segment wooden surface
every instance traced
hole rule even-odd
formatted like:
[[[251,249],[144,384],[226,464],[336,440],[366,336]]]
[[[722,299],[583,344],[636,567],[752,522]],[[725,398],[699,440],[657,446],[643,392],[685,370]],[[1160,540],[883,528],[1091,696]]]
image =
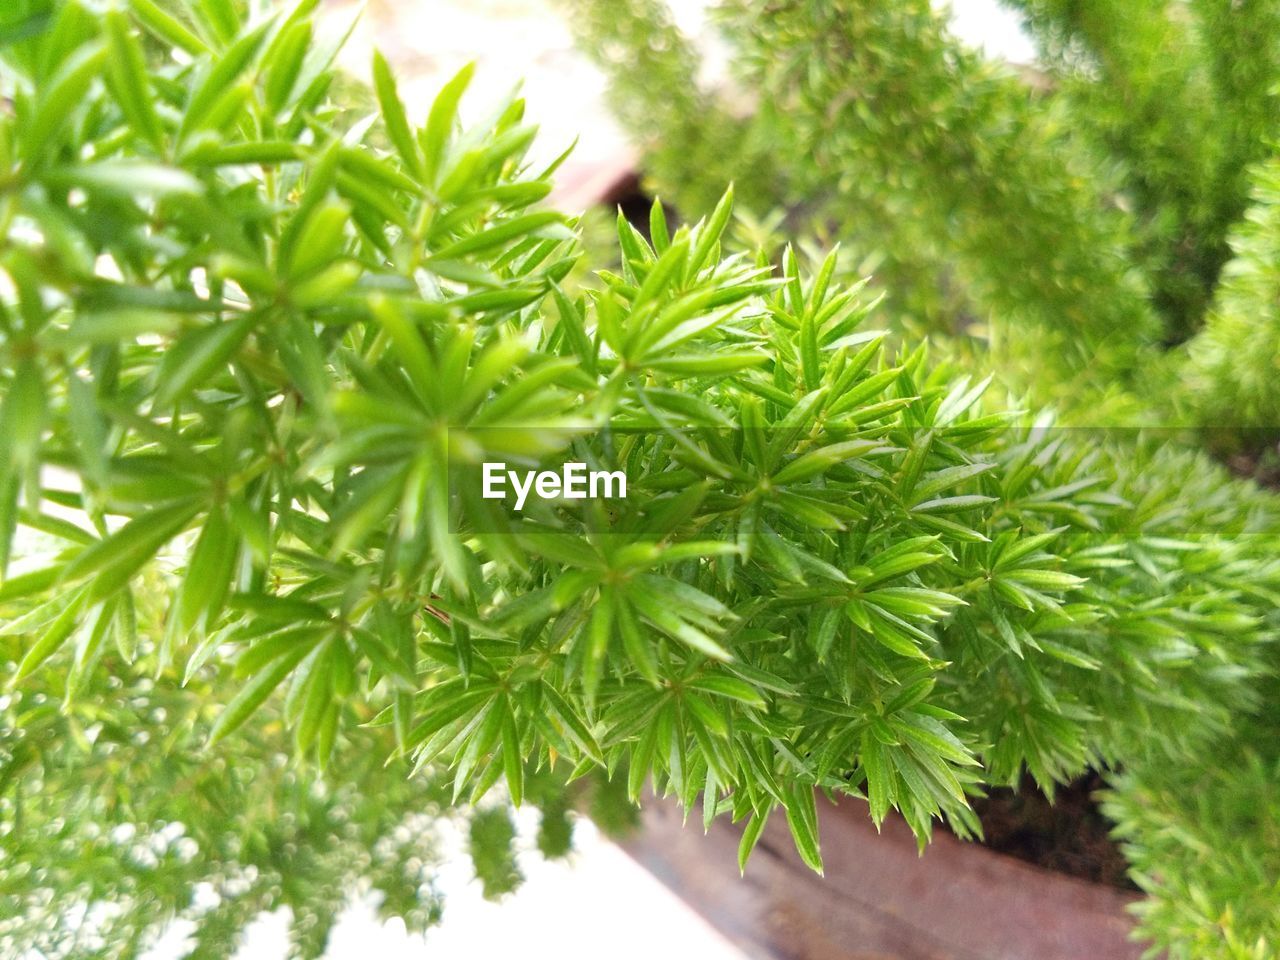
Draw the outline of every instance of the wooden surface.
[[[722,817],[705,837],[695,815],[683,829],[678,808],[656,800],[646,804],[643,830],[621,844],[625,850],[756,960],[1138,960],[1143,948],[1127,939],[1132,924],[1124,909],[1134,895],[1053,873],[960,841],[940,830],[921,858],[908,828],[899,818],[888,821],[878,836],[863,804],[849,800],[836,808],[820,800],[819,809],[826,878],[815,876],[795,855],[782,814],[773,816],[741,880],[735,863],[739,831]]]

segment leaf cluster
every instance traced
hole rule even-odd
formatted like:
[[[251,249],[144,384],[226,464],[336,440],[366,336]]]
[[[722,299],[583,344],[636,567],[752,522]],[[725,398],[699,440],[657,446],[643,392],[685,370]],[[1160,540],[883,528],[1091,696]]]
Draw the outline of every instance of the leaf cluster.
[[[48,698],[43,717],[114,708],[141,676],[185,711],[181,747],[290,773],[254,786],[245,834],[263,831],[263,791],[294,797],[318,832],[337,820],[371,824],[350,838],[375,850],[425,782],[476,805],[493,789],[564,812],[547,782],[601,771],[635,801],[647,786],[745,823],[743,862],[769,815],[782,811],[804,861],[819,870],[818,796],[865,796],[877,821],[898,808],[923,842],[939,817],[976,832],[968,798],[1029,768],[1046,788],[1092,764],[1186,759],[1223,731],[1264,667],[1277,575],[1255,530],[1274,530],[1272,504],[1194,457],[1074,434],[1049,423],[1023,428],[985,405],[986,385],[866,327],[874,303],[841,279],[838,258],[752,257],[729,244],[732,191],[702,219],[673,226],[655,203],[646,235],[619,219],[616,267],[580,289],[576,223],[542,206],[553,170],[530,169],[522,102],[504,103],[474,126],[458,120],[469,68],[445,85],[423,118],[411,117],[385,60],[374,57],[370,116],[331,100],[333,49],[312,43],[311,0],[264,20],[245,20],[230,2],[168,7],[134,0],[101,15],[68,1],[3,49],[12,112],[0,115],[0,422],[0,560],[8,561],[19,535],[51,538],[46,557],[20,556],[0,584],[11,696]],[[558,502],[516,518],[502,513],[469,480],[480,461],[560,457],[627,472],[629,497],[615,504]],[[496,893],[516,882],[507,812],[486,806],[470,832],[485,883]],[[285,893],[297,871],[287,861],[263,890],[320,918],[353,871],[376,869],[364,856],[317,870],[327,883]],[[9,764],[54,764],[25,707],[14,720]],[[950,62],[929,32],[888,16],[866,28],[919,37],[931,64]],[[432,911],[430,896],[387,880],[389,910]],[[316,801],[307,776],[274,758],[286,749],[338,785]],[[317,857],[352,855],[311,835],[279,841]],[[991,201],[1032,221],[1044,211],[1009,189]],[[326,926],[305,922],[306,951],[318,952]],[[548,852],[564,848],[554,816],[541,839]],[[1063,235],[1088,241],[1091,219]],[[385,785],[406,759],[408,783]],[[1173,474],[1187,495],[1168,502]],[[423,863],[417,848],[392,865]],[[138,614],[161,607],[163,626]]]
[[[1198,704],[1200,718],[1230,703],[1209,725],[1223,732],[1172,762],[1167,750],[1187,729],[1150,703],[1138,664],[1159,645],[1164,669],[1181,660],[1180,643],[1211,622],[1235,632],[1225,648],[1203,636],[1192,644],[1245,655],[1262,678],[1276,676],[1273,540],[1274,495],[1235,482],[1196,448],[1254,455],[1275,441],[1274,151],[1280,7],[1268,3],[1011,1],[1041,49],[1038,64],[1015,70],[988,60],[950,35],[945,14],[926,3],[725,1],[717,10],[733,73],[717,90],[701,81],[692,42],[664,22],[650,28],[655,2],[566,3],[583,45],[609,73],[624,118],[646,150],[645,171],[657,189],[693,215],[706,208],[707,181],[732,177],[760,215],[742,217],[737,232],[781,245],[789,234],[846,244],[835,280],[873,270],[884,297],[889,342],[913,343],[921,329],[967,368],[995,373],[994,389],[1056,405],[1065,424],[1121,427],[1089,436],[1102,460],[1073,462],[1061,476],[1063,511],[1097,510],[1088,477],[1109,474],[1108,493],[1135,510],[1093,565],[1070,566],[1075,530],[1061,532],[1051,549],[1084,584],[1093,611],[1071,621],[1067,656],[1100,665],[1091,684],[1052,685],[1009,653],[993,667],[976,644],[947,649],[965,706],[952,706],[994,746],[983,758],[990,776],[1027,762],[1043,783],[1082,763],[1124,765],[1111,804],[1145,889],[1143,933],[1176,956],[1269,956],[1280,936],[1265,883],[1250,883],[1276,861],[1275,831],[1237,812],[1267,807],[1259,792],[1274,764],[1274,697],[1256,680],[1227,695],[1200,684],[1210,675],[1240,677],[1240,661],[1218,673],[1193,667],[1160,692]],[[721,163],[702,164],[679,136],[693,121],[642,107],[658,96],[675,108],[710,111]],[[992,614],[989,627],[970,629],[971,601],[946,617],[945,635],[980,636],[984,628],[1022,642]],[[1180,453],[1136,425],[1201,424]],[[640,46],[665,63],[660,91],[631,69]],[[1055,630],[1042,614],[1028,634],[1040,643]],[[1162,559],[1129,537],[1157,533]],[[1226,846],[1233,855],[1216,864],[1210,851]],[[1095,723],[1106,735],[1088,746]],[[1228,545],[1199,534],[1227,534]]]

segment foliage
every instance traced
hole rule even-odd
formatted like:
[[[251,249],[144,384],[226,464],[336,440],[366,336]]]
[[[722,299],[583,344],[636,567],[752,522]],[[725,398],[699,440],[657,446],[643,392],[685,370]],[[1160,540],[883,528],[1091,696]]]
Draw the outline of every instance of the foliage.
[[[998,349],[1054,357],[1060,363],[1027,371],[1024,379],[1045,388],[1046,371],[1074,391],[1090,376],[1096,389],[1134,365],[1141,347],[1159,338],[1159,322],[1146,302],[1141,278],[1126,262],[1131,233],[1128,217],[1109,200],[1111,170],[1070,136],[1064,116],[1032,98],[1017,77],[955,43],[928,2],[744,3],[725,3],[718,10],[742,83],[758,106],[754,142],[769,145],[772,163],[757,163],[757,154],[722,142],[723,154],[742,158],[731,174],[740,182],[771,184],[773,202],[800,209],[804,221],[887,258],[880,270],[891,301],[937,313],[931,324],[954,332],[991,323]],[[688,197],[705,173],[697,164],[682,163],[660,134],[664,114],[652,114],[642,127],[646,142],[660,143],[653,165],[661,191]],[[625,60],[613,75],[628,97],[646,104],[655,94]],[[591,50],[611,48],[589,34]],[[723,176],[724,164],[710,169],[711,176]]]
[[[202,673],[183,689],[168,675],[154,681],[110,661],[88,681],[75,703],[65,704],[60,686],[32,688],[30,682],[7,697],[0,751],[5,787],[0,802],[0,827],[5,863],[0,875],[0,894],[9,907],[0,921],[0,952],[7,956],[134,956],[143,951],[175,921],[195,924],[193,957],[224,957],[233,953],[245,927],[263,911],[289,908],[293,946],[303,956],[319,955],[336,918],[356,890],[376,890],[383,915],[402,917],[410,929],[420,930],[438,917],[439,899],[431,883],[436,854],[433,816],[446,815],[449,793],[437,780],[407,777],[402,765],[385,766],[389,737],[354,730],[335,746],[334,762],[344,770],[343,778],[324,779],[288,760],[294,741],[275,709],[266,710],[259,724],[215,753],[204,750],[215,704],[236,689],[228,670],[215,677]],[[6,636],[5,654],[16,645]]]
[[[1169,337],[1181,340],[1200,327],[1222,269],[1230,255],[1226,235],[1247,204],[1247,168],[1267,155],[1269,141],[1279,132],[1275,120],[1277,84],[1280,78],[1280,8],[1270,2],[1234,4],[1226,0],[1146,0],[1121,7],[1104,1],[1016,0],[1011,5],[1023,11],[1078,129],[1123,164],[1125,186],[1140,221],[1141,244],[1137,253],[1151,279],[1154,304],[1166,319]]]
[[[292,484],[305,450],[292,423],[323,341],[333,335],[324,318],[356,279],[336,248],[348,245],[346,194],[380,205],[406,182],[381,160],[331,138],[353,128],[345,103],[326,101],[334,50],[311,46],[307,8],[246,31],[238,42],[222,35],[210,11],[182,20],[148,3],[102,16],[73,3],[6,8],[3,82],[9,109],[0,114],[0,279],[1,555],[24,555],[0,586],[0,663],[10,680],[0,723],[0,897],[0,954],[135,956],[175,921],[194,921],[196,956],[228,956],[248,923],[263,910],[289,908],[296,951],[319,956],[339,908],[357,891],[375,891],[382,911],[419,931],[440,915],[433,879],[435,819],[456,818],[448,783],[393,760],[395,730],[360,728],[373,714],[351,699],[344,647],[289,620],[315,600],[304,591],[254,613],[259,627],[296,666],[285,696],[268,699],[251,661],[227,657],[249,641],[211,627],[220,609],[247,611],[267,573],[257,550],[290,551],[293,534],[257,523],[274,503],[306,527]],[[504,150],[521,150],[530,133],[516,127],[517,104],[482,152],[455,145],[472,205],[496,184]],[[562,776],[534,773],[534,802],[549,805],[550,856],[567,848]],[[77,587],[35,572],[50,543],[58,564],[97,541]],[[300,196],[298,170],[280,164],[305,153],[328,181],[309,198]],[[510,837],[482,834],[472,848],[478,867],[510,856]],[[262,700],[253,723],[209,749],[235,716],[219,712],[229,702],[242,711]],[[519,203],[545,194],[545,184],[497,187],[498,203]],[[412,672],[387,634],[374,652],[383,668]],[[256,262],[258,307],[230,275]],[[57,671],[29,669],[64,644]],[[222,385],[253,391],[277,377],[253,397],[218,395]],[[440,113],[435,136],[451,137],[452,116]],[[514,297],[481,276],[479,292]],[[281,252],[281,245],[305,248],[308,259]],[[279,420],[253,420],[278,403]],[[309,659],[284,648],[292,642],[308,646]],[[320,766],[289,759],[309,751]],[[454,227],[472,227],[464,208]]]
[[[1175,956],[1269,956],[1280,935],[1262,877],[1274,872],[1278,847],[1267,820],[1274,757],[1245,747],[1252,739],[1273,740],[1274,697],[1254,682],[1245,700],[1218,700],[1196,667],[1182,677],[1188,702],[1224,707],[1216,740],[1181,744],[1181,759],[1161,755],[1183,726],[1156,712],[1142,717],[1144,671],[1126,648],[1158,633],[1170,644],[1161,662],[1168,668],[1188,622],[1228,596],[1235,607],[1216,614],[1242,631],[1229,645],[1261,677],[1275,677],[1280,665],[1266,643],[1278,626],[1273,538],[1275,496],[1236,482],[1192,447],[1202,442],[1216,453],[1275,441],[1275,158],[1279,7],[1273,3],[1011,0],[1041,48],[1037,66],[1015,71],[966,48],[948,32],[945,13],[924,2],[880,4],[851,0],[724,0],[715,11],[734,69],[722,87],[697,89],[698,108],[736,119],[708,125],[726,160],[713,166],[690,161],[663,137],[668,115],[640,106],[657,96],[620,47],[645,43],[649,3],[565,0],[584,47],[600,61],[646,154],[645,171],[656,189],[696,216],[708,180],[731,177],[758,211],[743,232],[839,239],[849,250],[835,276],[874,269],[893,337],[910,344],[922,328],[948,354],[995,375],[1012,408],[1054,403],[1064,424],[1118,427],[1083,435],[1098,461],[1064,467],[1062,485],[1102,472],[1112,479],[1108,491],[1135,512],[1109,543],[1132,561],[1124,573],[1089,572],[1090,613],[1072,622],[1109,659],[1092,684],[1046,684],[1042,672],[1008,656],[995,667],[967,651],[947,651],[960,712],[994,749],[982,757],[995,780],[1024,760],[1044,783],[1085,762],[1122,765],[1108,807],[1121,825],[1139,882],[1149,891],[1141,931]],[[1056,766],[1027,746],[1049,700],[1062,709]],[[644,56],[696,64],[690,42],[665,26]],[[1181,546],[1152,564],[1134,533]],[[949,614],[944,636],[963,633],[972,605]],[[1131,427],[1178,422],[1202,425],[1195,435]],[[1052,545],[1069,570],[1076,530]],[[1064,511],[1090,495],[1075,487],[1064,499]],[[1111,734],[1088,744],[1095,719]],[[684,68],[681,83],[697,88],[697,70]],[[1163,352],[1160,346],[1189,338],[1189,348]]]
[[[749,141],[754,131],[746,118],[740,118],[718,93],[698,85],[699,55],[675,26],[668,5],[660,0],[629,0],[625,3],[577,5],[562,1],[573,17],[572,29],[592,40],[589,52],[613,74],[629,81],[611,85],[606,92],[610,107],[627,128],[641,135],[648,158],[648,172],[673,189],[670,194],[681,210],[691,213],[711,211],[728,183],[743,169],[755,167],[756,173],[739,184],[739,199],[755,209],[765,209],[777,199],[766,168],[771,158],[764,148]],[[700,171],[696,177],[687,176],[690,170]]]
[[[1254,170],[1253,204],[1231,238],[1234,257],[1228,265],[1204,332],[1193,342],[1186,374],[1192,401],[1202,421],[1212,425],[1245,427],[1255,431],[1254,442],[1280,433],[1280,160],[1272,159]]]
[[[476,812],[470,819],[469,836],[469,845],[477,876],[487,897],[497,897],[510,892],[517,888],[523,879],[513,853],[513,844],[516,834],[516,829],[508,809],[504,806],[486,808]]]
[[[1176,960],[1209,957],[1256,960],[1274,956],[1279,935],[1274,906],[1280,894],[1280,844],[1275,835],[1280,809],[1276,793],[1280,762],[1275,746],[1280,737],[1272,716],[1271,721],[1249,724],[1239,737],[1220,744],[1210,753],[1214,762],[1201,766],[1148,766],[1122,775],[1105,797],[1104,809],[1116,823],[1135,880],[1150,896],[1136,906],[1145,931],[1155,942],[1153,948]]]
[[[925,2],[887,5],[861,2],[725,2],[715,10],[735,68],[730,93],[700,87],[689,42],[668,26],[643,30],[661,3],[563,0],[585,48],[610,74],[615,100],[630,105],[620,115],[648,149],[645,166],[657,190],[693,215],[707,208],[707,195],[722,179],[734,179],[753,210],[784,209],[792,230],[842,240],[855,252],[854,263],[873,267],[896,323],[958,337],[965,356],[1000,370],[1002,380],[1043,400],[1123,424],[1134,406],[1115,396],[1117,384],[1137,390],[1150,419],[1166,423],[1173,415],[1168,378],[1150,375],[1160,361],[1149,347],[1191,336],[1200,326],[1229,252],[1225,238],[1247,204],[1246,166],[1265,157],[1275,129],[1277,11],[1273,4],[1143,2],[1139,7],[1033,0],[1014,1],[1040,44],[1045,72],[1025,77],[983,58],[949,35],[943,16]],[[670,130],[694,126],[702,116],[718,162],[702,162]],[[634,59],[640,49],[680,83],[650,85]],[[743,117],[739,102],[756,106]]]
[[[298,919],[298,951],[319,952],[334,902],[356,877],[424,924],[434,911],[428,849],[404,814],[480,803],[496,785],[547,812],[539,842],[547,853],[564,850],[562,777],[602,772],[636,800],[646,782],[710,817],[747,820],[743,858],[771,812],[781,809],[811,866],[821,869],[814,792],[866,796],[877,821],[900,809],[923,844],[934,819],[976,829],[966,798],[1027,768],[1047,787],[1093,763],[1186,763],[1250,705],[1275,631],[1263,605],[1275,602],[1274,505],[1204,461],[1158,443],[1019,425],[983,405],[986,383],[931,362],[922,343],[890,348],[858,286],[846,287],[836,257],[804,264],[788,249],[780,268],[730,249],[732,195],[673,231],[655,203],[647,238],[618,222],[618,267],[578,290],[576,223],[539,206],[553,171],[531,171],[519,100],[464,128],[457,119],[468,69],[412,122],[380,56],[368,121],[330,98],[332,51],[312,44],[309,0],[287,14],[246,22],[231,2],[162,7],[142,0],[100,15],[70,1],[21,23],[3,52],[11,111],[0,115],[0,560],[23,530],[56,542],[52,557],[24,560],[0,584],[12,716],[5,719],[5,851],[59,870],[8,873],[18,897],[124,898],[125,956],[165,910],[197,912],[191,886],[228,884],[257,867],[248,893],[200,919],[213,952],[263,903],[288,903]],[[957,204],[969,217],[955,249],[965,285],[1046,333],[1069,313],[1084,347],[1130,361],[1149,331],[1147,307],[1128,271],[1116,265],[1127,221],[1078,179],[1053,133],[1019,99],[1010,78],[956,57],[920,7],[880,13],[865,22],[870,41],[805,63],[870,68],[902,128],[896,133],[934,173],[958,164],[974,181],[1012,170],[1064,184],[1029,199],[1015,189],[978,193],[1028,244],[1067,244],[1033,284],[991,253],[994,233],[965,189],[922,201],[920,224],[941,230]],[[179,808],[196,852],[109,875],[122,854],[81,861],[25,829],[28,791],[67,793],[90,815],[141,823],[148,838]],[[478,496],[481,461],[560,462],[626,470],[625,501],[560,502],[513,514]],[[753,42],[774,47],[797,121],[785,144],[823,156],[826,133],[812,109],[827,88],[798,76],[811,23],[780,9]],[[982,111],[1014,118],[1014,134],[954,111],[954,144],[916,118],[928,103],[899,95],[895,44],[941,86],[958,70]],[[214,785],[181,808],[140,779],[137,800],[99,806],[73,780],[224,766],[261,775]],[[477,872],[493,894],[518,882],[501,790],[469,820]],[[145,718],[169,752],[118,736]],[[886,130],[840,147],[872,157],[890,141]],[[243,803],[239,819],[220,824],[216,804]]]

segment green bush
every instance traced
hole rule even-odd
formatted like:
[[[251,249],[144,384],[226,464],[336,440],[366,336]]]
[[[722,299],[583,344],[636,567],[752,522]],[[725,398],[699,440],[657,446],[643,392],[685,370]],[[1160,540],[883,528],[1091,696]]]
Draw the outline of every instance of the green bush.
[[[877,822],[897,807],[924,843],[937,816],[976,831],[967,798],[1028,768],[1047,788],[1092,764],[1193,761],[1253,697],[1274,630],[1260,606],[1277,579],[1261,531],[1275,530],[1272,502],[1195,457],[1054,427],[1024,428],[983,400],[986,383],[929,360],[923,343],[891,350],[856,288],[839,283],[834,255],[807,268],[788,250],[779,270],[724,243],[733,197],[673,231],[655,204],[649,237],[620,220],[618,266],[581,289],[576,223],[541,207],[553,170],[530,171],[524,158],[533,135],[517,100],[469,129],[457,121],[469,69],[444,86],[421,125],[410,122],[384,60],[374,57],[372,122],[331,93],[333,51],[311,45],[310,0],[284,15],[247,23],[227,1],[162,7],[145,0],[99,15],[73,2],[20,9],[8,26],[0,134],[0,384],[0,559],[18,556],[0,586],[0,651],[9,675],[0,814],[9,892],[44,909],[0,929],[15,944],[73,953],[92,926],[48,933],[50,896],[121,903],[119,954],[136,954],[169,909],[197,919],[212,956],[265,904],[293,907],[299,953],[320,953],[339,891],[364,876],[418,926],[435,915],[425,847],[402,838],[408,812],[477,804],[496,786],[547,811],[540,846],[563,851],[564,779],[598,772],[637,799],[646,781],[691,807],[746,820],[744,860],[768,815],[783,808],[802,857],[820,869],[814,791],[867,797]],[[155,827],[179,769],[199,759],[265,772],[228,797],[196,795],[180,811],[197,854],[165,869],[121,869],[122,850],[76,858],[77,838],[99,821]],[[544,504],[514,515],[479,496],[480,462],[555,463],[569,457],[628,476],[624,501]],[[165,769],[115,801],[79,797],[71,840],[23,826],[30,804],[104,778],[137,752],[136,770]],[[518,883],[509,813],[500,801],[469,821],[477,871],[493,894]],[[252,867],[261,883],[204,917],[190,898],[200,881],[226,885]],[[1105,255],[1084,251],[1121,291],[1115,310],[1148,312]],[[1000,208],[1032,216],[1041,208],[1001,192]],[[1061,160],[1035,138],[1029,170]],[[48,555],[33,556],[17,532],[51,539]],[[973,265],[974,289],[1000,290],[995,274]],[[1068,232],[1083,245],[1104,215]]]
[[[335,744],[332,762],[344,774],[324,779],[288,760],[295,741],[276,704],[266,706],[254,727],[214,752],[204,749],[216,704],[233,695],[238,685],[229,671],[202,671],[183,687],[171,673],[151,680],[147,656],[129,667],[111,657],[80,685],[75,701],[64,700],[66,674],[28,681],[7,695],[0,723],[0,847],[4,854],[0,892],[7,909],[0,919],[0,952],[7,956],[139,956],[174,922],[194,924],[192,957],[218,958],[232,953],[245,928],[261,913],[286,907],[291,914],[290,937],[301,955],[318,956],[338,915],[361,886],[379,894],[381,915],[401,917],[410,930],[421,930],[439,917],[439,896],[433,886],[437,818],[451,817],[448,784],[437,777],[408,778],[405,766],[385,762],[395,743],[385,732],[350,730]],[[18,644],[7,635],[0,646],[0,657],[9,662]],[[502,856],[501,845],[489,845],[476,858]]]
[[[1271,956],[1280,935],[1267,885],[1250,881],[1274,871],[1279,849],[1262,786],[1274,768],[1274,697],[1255,684],[1246,700],[1221,700],[1203,681],[1230,675],[1192,667],[1180,677],[1187,703],[1221,707],[1218,736],[1171,760],[1164,748],[1184,728],[1167,713],[1142,714],[1150,680],[1126,648],[1158,633],[1169,644],[1161,662],[1175,664],[1186,626],[1207,612],[1203,590],[1240,605],[1214,622],[1239,626],[1233,657],[1250,648],[1260,677],[1275,677],[1276,579],[1273,533],[1274,495],[1236,481],[1196,449],[1254,456],[1276,437],[1275,137],[1280,6],[1270,3],[1013,0],[1042,53],[1037,67],[1014,71],[964,47],[930,3],[725,1],[714,11],[734,69],[721,90],[699,89],[692,45],[668,26],[646,30],[655,2],[565,1],[584,46],[608,71],[616,100],[630,104],[622,116],[646,150],[645,172],[654,188],[696,216],[709,179],[733,178],[765,224],[847,244],[839,275],[872,269],[885,298],[891,338],[911,343],[921,330],[966,368],[993,372],[1010,408],[1054,404],[1064,425],[1120,428],[1093,435],[1107,453],[1087,470],[1068,465],[1063,483],[1112,470],[1109,489],[1142,517],[1109,542],[1133,561],[1119,574],[1091,573],[1094,614],[1071,625],[1112,658],[1091,686],[1063,683],[1042,699],[1039,670],[1011,678],[978,658],[954,657],[968,719],[994,748],[983,760],[996,781],[1025,761],[1044,783],[1085,762],[1122,768],[1110,802],[1144,890],[1142,934],[1177,956]],[[670,109],[710,110],[720,163],[705,165],[666,135],[670,114],[640,106],[660,95]],[[1076,715],[1061,730],[1055,767],[1024,746],[1049,699]],[[639,45],[697,95],[651,90],[634,66]],[[1152,565],[1131,535],[1159,532],[1187,549]],[[1180,437],[1174,432],[1137,429],[1176,422],[1201,427]],[[947,620],[948,637],[976,611],[962,607]],[[1089,741],[1090,717],[1109,733]],[[1053,546],[1066,559],[1072,534]],[[1229,545],[1199,535],[1230,534]],[[1231,758],[1252,757],[1240,772]],[[1255,805],[1256,818],[1233,815]]]
[[[891,303],[932,305],[941,315],[923,318],[929,326],[959,333],[976,324],[996,326],[990,337],[1001,351],[1032,355],[1023,379],[1044,389],[1047,374],[1064,390],[1078,391],[1081,379],[1095,377],[1095,388],[1133,368],[1143,347],[1160,339],[1159,321],[1145,299],[1145,285],[1127,261],[1133,224],[1108,198],[1114,177],[1096,154],[1071,137],[1060,111],[1044,109],[1013,74],[967,51],[952,39],[926,0],[889,5],[859,0],[835,3],[744,3],[723,3],[717,11],[735,55],[739,82],[759,108],[745,142],[768,145],[768,162],[736,142],[721,144],[722,155],[742,159],[731,167],[683,162],[686,152],[666,137],[663,125],[677,101],[649,88],[632,57],[613,61],[620,98],[643,104],[660,97],[670,104],[664,112],[631,110],[642,118],[641,136],[657,146],[653,166],[659,190],[680,199],[694,195],[707,176],[731,175],[748,186],[748,195],[799,210],[804,222],[887,259],[881,270]],[[586,32],[589,51],[612,50],[627,37]],[[602,14],[574,20],[589,31],[599,16],[612,17],[618,5],[602,3]],[[665,37],[658,49],[673,58],[680,47]],[[569,4],[574,13],[595,4]],[[724,124],[712,120],[712,135]]]
[[[1016,0],[1042,50],[1043,69],[1026,78],[971,51],[949,34],[944,18],[924,1],[890,5],[859,1],[770,3],[730,0],[714,9],[734,67],[729,92],[699,89],[694,50],[673,28],[653,26],[657,0],[562,0],[583,45],[609,73],[620,115],[647,150],[645,167],[658,191],[695,216],[721,181],[732,178],[757,214],[781,206],[792,228],[851,244],[857,262],[872,264],[896,321],[907,329],[976,340],[973,362],[999,369],[1005,383],[1066,408],[1080,407],[1092,422],[1126,422],[1135,409],[1114,394],[1119,385],[1138,391],[1149,421],[1169,422],[1177,415],[1154,347],[1189,337],[1200,328],[1229,254],[1226,237],[1248,204],[1247,166],[1267,157],[1274,137],[1280,12],[1270,3],[1111,4]],[[642,49],[645,65],[659,60],[664,83],[651,86],[637,56]],[[714,148],[686,143],[700,121]]]
[[[1254,170],[1253,202],[1244,220],[1230,238],[1234,257],[1226,267],[1213,310],[1201,335],[1192,342],[1186,373],[1191,402],[1202,422],[1214,427],[1245,427],[1251,446],[1280,435],[1280,160],[1272,159]]]
[[[1147,0],[1123,7],[1095,0],[1068,3],[1061,0],[1016,0],[1008,4],[1024,13],[1079,131],[1122,165],[1127,196],[1139,221],[1136,255],[1151,279],[1153,303],[1165,318],[1170,339],[1189,337],[1201,325],[1223,267],[1230,256],[1226,235],[1247,206],[1247,167],[1267,156],[1269,139],[1276,135],[1276,83],[1280,81],[1280,9],[1269,3],[1232,4],[1223,0],[1199,0],[1184,4]]]
[[[1242,735],[1214,746],[1212,765],[1143,766],[1119,777],[1104,798],[1104,810],[1114,820],[1135,880],[1149,896],[1136,906],[1144,931],[1155,941],[1153,948],[1176,960],[1209,957],[1255,960],[1276,956],[1275,904],[1280,894],[1280,846],[1275,837],[1280,808],[1275,792],[1280,764],[1274,745],[1280,737],[1272,716],[1271,721],[1247,725]]]

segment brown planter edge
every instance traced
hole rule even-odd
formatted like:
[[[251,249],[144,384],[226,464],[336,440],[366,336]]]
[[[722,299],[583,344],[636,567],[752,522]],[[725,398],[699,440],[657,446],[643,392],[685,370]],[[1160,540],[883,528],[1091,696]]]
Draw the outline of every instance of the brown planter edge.
[[[782,814],[771,817],[741,880],[736,866],[740,830],[721,817],[706,835],[693,816],[685,826],[680,810],[669,801],[650,800],[645,806],[640,831],[621,841],[621,847],[754,960],[1139,960],[1145,948],[1130,938],[1134,923],[1126,909],[1137,897],[1132,893],[1054,873],[938,831],[922,857],[906,822],[892,816],[877,835],[864,803],[847,799],[836,806],[820,801],[818,809],[826,877],[814,875],[796,855]]]

